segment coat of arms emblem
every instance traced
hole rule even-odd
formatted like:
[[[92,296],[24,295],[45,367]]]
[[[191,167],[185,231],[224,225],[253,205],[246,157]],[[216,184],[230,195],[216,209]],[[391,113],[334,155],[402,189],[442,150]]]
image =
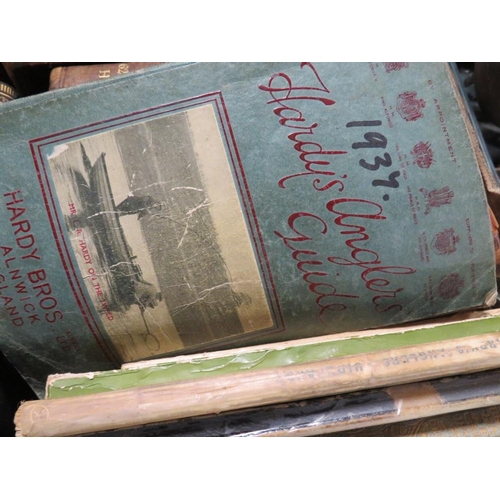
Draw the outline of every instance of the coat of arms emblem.
[[[420,188],[420,192],[424,195],[426,204],[426,209],[423,215],[428,215],[432,208],[437,208],[443,205],[451,204],[452,200],[454,196],[454,192],[450,188],[448,185],[440,189],[436,189],[429,191],[423,188]]]
[[[397,104],[396,108],[401,117],[406,121],[415,121],[423,116],[422,110],[426,104],[424,99],[417,99],[417,92],[413,91],[408,91],[399,95],[397,99]]]
[[[455,233],[453,228],[448,228],[436,234],[432,241],[431,245],[435,252],[440,255],[448,255],[454,253],[457,249],[456,244],[460,241],[458,236]]]
[[[383,64],[387,73],[393,72],[394,71],[398,71],[404,68],[408,68],[409,64],[404,62],[384,62]]]
[[[440,296],[444,299],[451,299],[457,297],[464,286],[464,281],[458,273],[450,273],[443,278],[439,284],[438,288],[438,292]]]
[[[414,163],[420,168],[425,169],[429,168],[435,161],[433,157],[434,155],[433,151],[429,142],[418,142],[414,147],[411,152],[414,159]]]

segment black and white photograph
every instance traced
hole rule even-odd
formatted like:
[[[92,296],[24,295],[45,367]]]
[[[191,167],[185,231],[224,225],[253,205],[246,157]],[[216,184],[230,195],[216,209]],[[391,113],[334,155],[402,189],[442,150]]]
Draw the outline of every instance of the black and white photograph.
[[[88,292],[114,345],[125,360],[156,355],[273,327],[273,323],[251,242],[215,115],[211,105],[204,105],[54,146],[47,156],[73,249]]]

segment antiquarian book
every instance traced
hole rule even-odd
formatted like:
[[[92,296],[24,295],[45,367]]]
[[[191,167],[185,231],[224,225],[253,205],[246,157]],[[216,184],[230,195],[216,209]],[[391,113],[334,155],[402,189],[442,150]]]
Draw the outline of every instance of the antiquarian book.
[[[452,70],[448,64],[380,63],[241,63],[201,64],[170,65],[7,103],[0,110],[0,168],[2,179],[0,284],[2,315],[0,348],[41,395],[46,377],[52,373],[105,370],[133,360],[241,345],[336,333],[348,339],[355,354],[360,330],[405,322],[494,304],[496,297],[494,250],[484,186],[478,168],[486,163]]]
[[[123,364],[121,369],[97,372],[56,374],[50,375],[46,384],[45,399],[54,399],[95,394],[124,389],[242,373],[263,369],[274,369],[293,364],[299,365],[337,359],[343,361],[349,355],[350,363],[345,369],[356,379],[358,373],[364,371],[364,358],[359,358],[360,364],[351,356],[375,352],[384,352],[394,358],[394,364],[412,370],[414,374],[421,369],[425,371],[427,362],[435,362],[443,356],[435,352],[435,342],[450,340],[454,341],[455,351],[451,354],[459,366],[468,360],[471,349],[465,349],[462,341],[470,337],[480,343],[478,349],[485,350],[483,337],[500,332],[500,319],[496,309],[479,313],[464,313],[455,315],[444,322],[424,322],[405,328],[388,328],[355,334],[357,339],[355,349],[351,338],[341,338],[337,335],[328,335],[316,338],[266,344],[250,347],[171,357]],[[420,349],[417,358],[397,358],[398,351],[409,346]],[[401,375],[399,371],[388,383],[397,384]],[[496,352],[493,347],[488,351],[495,356]],[[430,355],[424,354],[428,348]],[[458,371],[454,368],[449,374]]]
[[[235,411],[126,428],[109,430],[91,434],[95,436],[110,436],[229,437],[334,436],[461,435],[465,436],[488,435],[500,435],[500,371],[493,370],[478,373],[370,390]],[[477,419],[479,415],[483,416],[483,421]]]
[[[77,85],[93,81],[111,78],[124,75],[136,71],[160,64],[153,62],[132,62],[130,63],[114,63],[72,66],[60,66],[52,69],[50,75],[49,90],[53,90]]]
[[[449,374],[465,373],[498,366],[498,354],[499,338],[497,334],[471,337],[461,340],[460,345],[454,340],[433,343],[432,348],[417,346],[402,348],[397,351],[385,351],[309,363],[292,364],[274,369],[270,368],[165,384],[156,384],[90,395],[48,400],[30,401],[23,403],[16,414],[16,436],[66,436],[124,428],[204,415],[217,414],[221,412],[355,391],[360,389],[384,386],[396,379],[403,383],[428,379]],[[407,417],[411,418],[412,412],[408,410]],[[427,359],[420,364],[423,356]],[[411,364],[412,359],[420,360]]]
[[[384,387],[396,381],[401,384],[449,375],[474,372],[499,367],[500,335],[496,333],[469,336],[459,339],[436,341],[425,344],[340,357],[330,357],[308,362],[293,360],[293,349],[288,352],[288,364],[271,367],[232,371],[224,375],[186,377],[176,382],[143,384],[133,372],[129,373],[136,382],[128,382],[128,388],[84,395],[26,402],[21,405],[15,417],[17,436],[61,436],[82,434],[145,425],[266,405],[345,393],[369,388]],[[411,410],[405,414],[411,419]],[[495,318],[497,328],[499,318]],[[101,378],[100,384],[107,382]]]

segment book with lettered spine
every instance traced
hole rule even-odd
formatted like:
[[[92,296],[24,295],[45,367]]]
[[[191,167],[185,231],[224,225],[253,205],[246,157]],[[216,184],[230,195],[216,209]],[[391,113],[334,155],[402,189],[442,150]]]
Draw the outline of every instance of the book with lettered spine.
[[[330,334],[350,340],[354,352],[362,330],[492,305],[496,298],[492,236],[479,167],[486,163],[474,133],[452,69],[446,64],[382,63],[352,64],[328,63],[176,64],[6,104],[0,112],[0,167],[5,186],[0,221],[4,238],[1,258],[3,315],[0,347],[40,393],[49,373],[109,369],[128,361],[188,352]]]
[[[94,64],[71,66],[59,66],[52,69],[50,73],[49,86],[49,90],[53,90],[70,87],[93,81],[123,76],[129,73],[160,64],[151,62],[133,62],[129,63],[116,63]]]
[[[433,437],[448,436],[452,437],[500,436],[500,374],[498,370],[483,372],[378,389],[255,408],[199,417],[105,431],[93,434],[109,436],[230,437],[274,437],[297,436],[364,437]]]
[[[453,315],[442,322],[431,321],[421,322],[410,327],[398,327],[370,330],[366,336],[359,335],[355,350],[350,338],[338,338],[334,335],[305,339],[188,355],[170,356],[165,358],[125,363],[118,369],[97,372],[53,374],[47,378],[44,399],[58,399],[79,396],[87,396],[99,393],[200,379],[207,379],[266,369],[279,369],[292,365],[300,367],[312,363],[312,367],[322,362],[339,362],[339,373],[350,375],[354,383],[368,372],[373,379],[373,370],[364,356],[370,353],[381,353],[382,357],[377,361],[382,372],[390,366],[401,368],[401,372],[385,382],[396,384],[404,372],[412,371],[416,376],[415,381],[433,377],[433,373],[419,376],[441,360],[451,361],[450,367],[444,369],[443,374],[458,374],[468,367],[473,371],[482,367],[487,362],[494,367],[500,343],[500,320],[497,308],[489,311]],[[472,364],[474,353],[485,356]],[[447,342],[447,353],[441,352],[443,342]]]
[[[178,420],[198,418],[216,425],[208,416],[242,410],[249,416],[262,410],[263,420],[256,418],[262,426],[269,414],[265,407],[282,403],[289,404],[290,412],[277,412],[284,418],[281,426],[274,416],[275,424],[286,434],[317,434],[408,419],[499,403],[498,389],[491,391],[491,380],[485,394],[480,382],[479,393],[468,394],[466,377],[461,382],[443,385],[421,382],[444,376],[475,372],[498,366],[500,342],[498,317],[452,325],[456,330],[466,332],[463,338],[428,342],[389,350],[373,350],[365,354],[335,355],[334,341],[305,345],[303,340],[211,355],[194,355],[165,360],[157,365],[145,362],[110,372],[51,377],[48,381],[48,399],[23,403],[15,414],[16,436],[65,436],[123,430],[143,426],[173,429]],[[381,413],[371,404],[380,400],[347,395],[339,398],[341,406],[351,401],[355,415],[342,425],[345,416],[336,405],[317,407],[314,401],[296,406],[293,402],[387,386],[395,381],[399,383],[420,382],[384,390],[386,404],[392,397],[392,405],[385,405]],[[449,325],[435,326],[435,333],[442,333]],[[419,332],[420,339],[434,332],[425,329]],[[264,434],[279,431],[269,428],[260,430]],[[484,378],[476,374],[473,379],[473,384]],[[292,422],[303,417],[302,426]],[[323,415],[317,415],[321,407],[327,412]],[[481,327],[491,333],[481,335]],[[453,397],[458,386],[462,391]]]

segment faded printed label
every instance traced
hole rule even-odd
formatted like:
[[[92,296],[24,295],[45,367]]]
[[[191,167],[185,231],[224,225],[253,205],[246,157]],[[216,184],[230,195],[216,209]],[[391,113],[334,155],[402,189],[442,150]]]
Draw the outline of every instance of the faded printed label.
[[[274,323],[249,232],[213,105],[205,104],[53,146],[47,157],[73,250],[88,293],[113,344],[124,360],[143,358],[219,340],[229,336],[260,331],[273,327]]]

